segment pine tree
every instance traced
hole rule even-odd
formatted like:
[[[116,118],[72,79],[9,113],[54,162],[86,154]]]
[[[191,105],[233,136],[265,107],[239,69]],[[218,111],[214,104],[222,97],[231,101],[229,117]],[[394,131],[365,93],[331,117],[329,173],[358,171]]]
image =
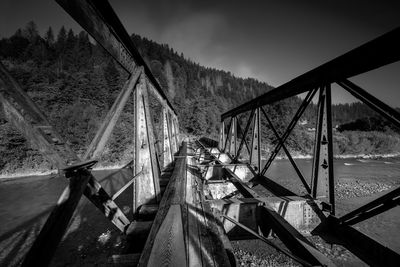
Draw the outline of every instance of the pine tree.
[[[1,53],[2,53],[4,57],[11,57],[17,59],[22,59],[24,54],[24,52],[29,44],[29,40],[24,37],[21,29],[18,29],[13,36],[11,36],[8,42],[5,42],[5,46],[2,50]]]
[[[77,40],[75,35],[72,29],[71,28],[68,32],[65,45],[64,60],[64,69],[76,69],[75,63],[77,58],[77,54],[78,52],[76,48],[76,42]]]
[[[76,46],[75,51],[77,52],[77,56],[75,64],[76,64],[79,69],[84,68],[91,68],[92,66],[91,62],[92,52],[92,46],[89,40],[87,33],[81,31],[78,36],[78,41],[76,42]]]
[[[31,42],[35,42],[36,38],[40,36],[39,35],[37,28],[37,26],[34,21],[29,21],[31,22],[28,22],[23,32],[23,36],[29,40]]]
[[[66,37],[66,31],[64,27],[65,26],[62,26],[57,36],[57,41],[55,44],[56,54],[58,59],[57,60],[57,70],[58,76],[63,69],[64,61],[64,55],[66,44],[67,35]]]
[[[67,37],[65,28],[62,26],[57,36],[57,40],[56,45],[57,54],[59,55],[64,52]]]
[[[107,102],[108,106],[111,106],[119,91],[120,91],[119,84],[120,84],[119,80],[120,76],[118,70],[115,65],[114,61],[111,57],[108,61],[106,66],[104,70],[104,77],[106,81],[108,87],[109,97]]]
[[[49,46],[47,47],[52,47],[54,45],[55,39],[54,41],[54,36],[53,31],[51,25],[46,32],[44,37],[44,41],[45,40],[47,45]]]

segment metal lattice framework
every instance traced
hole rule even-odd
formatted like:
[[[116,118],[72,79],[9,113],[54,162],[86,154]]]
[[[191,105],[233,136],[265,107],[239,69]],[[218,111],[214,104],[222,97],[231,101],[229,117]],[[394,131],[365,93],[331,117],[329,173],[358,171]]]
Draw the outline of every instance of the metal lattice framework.
[[[375,266],[396,266],[400,260],[398,254],[353,228],[351,226],[399,205],[400,188],[395,189],[353,211],[338,218],[335,215],[335,201],[332,142],[331,85],[336,83],[400,128],[400,114],[347,79],[354,76],[400,60],[400,27],[311,71],[304,74],[269,92],[223,114],[219,142],[205,138],[181,143],[177,115],[160,86],[134,45],[109,3],[105,0],[56,0],[64,10],[82,26],[129,74],[128,78],[83,157],[78,157],[45,116],[0,62],[0,103],[7,119],[15,125],[30,143],[52,162],[69,182],[25,258],[23,266],[45,266],[49,264],[65,232],[82,195],[89,199],[121,233],[134,232],[144,225],[148,231],[140,254],[125,255],[123,259],[130,258],[129,263],[141,266],[156,266],[166,263],[173,265],[231,266],[236,264],[233,249],[228,239],[240,239],[259,238],[304,266],[332,266],[335,265],[302,234],[312,228],[311,234],[320,236],[329,243],[341,244],[368,264]],[[134,102],[134,155],[131,163],[132,179],[111,196],[93,176],[91,170],[101,156],[125,105],[133,95]],[[315,96],[319,96],[312,173],[310,179],[304,176],[286,146],[286,142],[307,107]],[[304,187],[307,194],[300,196],[264,175],[282,149],[285,153]],[[303,93],[307,94],[284,132],[280,133],[264,106]],[[145,207],[154,215],[152,221],[130,221],[114,201],[132,184],[134,193],[132,203],[134,215]],[[207,199],[203,190],[206,185],[231,182],[237,190],[221,199]],[[161,106],[162,146],[157,143],[149,102],[149,95],[154,95]],[[276,145],[266,162],[262,162],[263,117],[276,138]],[[164,193],[161,188],[163,168],[175,164],[167,179]],[[261,196],[252,188],[260,184],[275,196],[271,197]],[[287,248],[281,248],[266,238],[278,236]],[[250,171],[251,179],[247,181],[238,173],[242,168]],[[244,129],[239,116],[249,112]],[[249,162],[241,162],[244,153],[248,153]],[[229,198],[239,192],[243,198]]]
[[[174,154],[178,151],[179,135],[178,118],[170,102],[133,44],[129,36],[111,7],[107,1],[85,1],[81,0],[67,1],[59,0],[58,2],[129,74],[128,78],[83,157],[78,157],[35,104],[0,62],[0,102],[7,119],[21,132],[32,146],[36,148],[69,180],[69,184],[64,190],[36,240],[24,260],[23,266],[44,266],[48,265],[65,231],[82,194],[87,198],[124,234],[130,222],[114,201],[117,197],[133,183],[134,188],[133,211],[144,203],[160,203],[160,190],[159,179],[161,168],[166,166],[172,162]],[[134,99],[135,132],[134,137],[135,151],[132,163],[132,180],[112,196],[107,193],[91,173],[92,166],[96,164],[104,149],[127,101],[132,95]],[[155,96],[162,107],[163,121],[163,152],[157,151],[148,96],[149,92]],[[165,165],[160,167],[159,160]]]
[[[382,102],[349,80],[349,78],[400,60],[400,27],[392,31],[290,81],[265,94],[222,114],[220,132],[219,149],[222,153],[226,153],[229,159],[226,164],[235,163],[244,164],[238,160],[242,155],[244,144],[248,151],[249,157],[247,166],[253,174],[252,185],[261,184],[278,197],[286,197],[294,195],[289,190],[269,179],[265,175],[278,153],[283,149],[307,193],[303,198],[306,201],[322,201],[320,206],[315,205],[318,213],[322,215],[320,224],[314,229],[313,233],[322,237],[329,243],[342,244],[366,263],[375,266],[395,266],[400,259],[398,254],[350,226],[388,210],[398,205],[400,198],[399,188],[393,190],[386,194],[339,218],[335,217],[335,194],[333,166],[331,96],[331,84],[336,83],[396,126],[400,128],[400,114],[395,110]],[[285,143],[312,99],[318,95],[318,113],[316,127],[311,180],[310,185],[299,169],[285,145]],[[296,256],[312,264],[322,265],[326,264],[315,249],[309,250],[311,257],[305,256],[304,251],[310,247],[303,244],[293,245],[294,239],[298,239],[301,234],[293,229],[288,229],[286,220],[278,214],[263,208],[261,217],[257,219],[259,224],[268,231],[272,229],[291,251]],[[284,132],[280,135],[263,107],[299,94],[308,93]],[[261,164],[261,116],[263,116],[276,138],[276,145],[263,166]],[[239,122],[238,115],[250,112],[243,132]],[[255,197],[249,190],[242,186],[237,188],[243,196]],[[250,127],[252,128],[250,147],[247,140]]]

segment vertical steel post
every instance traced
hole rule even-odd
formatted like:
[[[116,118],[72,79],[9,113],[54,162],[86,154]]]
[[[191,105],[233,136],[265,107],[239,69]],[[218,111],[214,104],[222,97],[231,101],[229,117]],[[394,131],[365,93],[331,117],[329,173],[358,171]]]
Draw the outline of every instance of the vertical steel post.
[[[222,120],[221,124],[219,139],[218,147],[221,152],[224,152],[225,138],[226,140],[225,135],[225,122],[223,121]]]
[[[260,121],[260,108],[255,109],[255,113],[253,125],[253,129],[252,140],[250,158],[250,164],[255,166],[256,168],[257,173],[260,174],[261,170],[261,150]]]
[[[136,146],[135,149],[135,169],[136,173],[142,171],[142,174],[135,180],[134,187],[134,192],[133,207],[134,211],[143,204],[159,202],[160,198],[160,192],[159,179],[160,171],[157,162],[157,156],[155,150],[154,134],[153,132],[149,107],[148,100],[146,79],[144,75],[142,74],[140,81],[135,92],[136,103],[135,104],[135,115],[136,119],[135,136],[136,140],[135,141]]]
[[[177,152],[179,149],[179,129],[178,125],[177,118],[175,115],[173,118],[174,135],[175,140],[176,150]]]
[[[251,125],[252,120],[254,116],[255,110],[251,110],[250,114],[247,121],[245,130],[243,131],[242,132],[239,122],[237,125],[238,133],[241,137],[241,141],[237,150],[236,156],[233,161],[236,162],[240,156],[242,148],[243,148],[243,144],[245,144],[247,149],[249,153],[251,153],[246,138],[248,131]]]
[[[170,145],[170,147],[172,155],[172,161],[173,159],[173,155],[177,152],[176,147],[174,135],[174,131],[173,124],[172,115],[169,113],[167,117],[167,121],[169,133]]]
[[[319,96],[317,125],[314,152],[312,183],[312,196],[315,198],[319,197],[327,199],[330,206],[330,213],[334,215],[335,213],[334,188],[333,163],[332,126],[331,101],[331,85],[321,86]]]
[[[228,131],[226,135],[226,139],[224,145],[224,149],[222,150],[226,153],[228,153],[229,149],[230,141],[230,137],[231,129],[233,121],[231,117],[230,123],[229,121]]]
[[[171,148],[171,140],[170,131],[171,133],[169,122],[168,124],[168,119],[169,115],[167,110],[165,109],[167,108],[163,108],[163,166],[164,168],[169,165],[172,161],[173,155]]]
[[[236,155],[237,147],[237,119],[238,118],[234,117],[232,119],[230,131],[229,136],[229,147],[228,151],[229,153],[232,157],[233,159]]]
[[[178,151],[177,146],[176,134],[175,129],[175,125],[173,116],[170,116],[169,121],[171,128],[171,137],[172,141],[173,153],[174,154]]]

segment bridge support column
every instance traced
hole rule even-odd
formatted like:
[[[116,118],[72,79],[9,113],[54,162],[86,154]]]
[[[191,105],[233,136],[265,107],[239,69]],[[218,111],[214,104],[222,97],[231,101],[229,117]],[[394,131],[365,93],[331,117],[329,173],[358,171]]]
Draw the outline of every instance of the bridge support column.
[[[236,117],[232,117],[230,125],[229,133],[228,134],[227,145],[229,146],[227,150],[227,151],[233,159],[236,155],[237,137],[237,119]]]
[[[331,89],[330,85],[320,87],[319,92],[318,112],[314,153],[312,181],[312,196],[315,198],[319,197],[324,198],[328,201],[329,207],[330,208],[324,207],[329,210],[331,214],[335,214],[334,187],[333,164],[332,127],[331,104]]]
[[[255,112],[254,117],[253,130],[251,147],[250,160],[250,164],[254,166],[257,173],[260,174],[261,162],[261,146],[260,125],[260,108],[257,108]]]
[[[164,107],[163,109],[163,167],[167,166],[172,162],[173,154],[171,147],[171,126],[169,122],[169,117],[170,117],[166,109]]]
[[[221,124],[219,139],[218,147],[221,152],[224,152],[225,144],[226,137],[225,136],[225,122],[223,121],[222,120]]]
[[[175,153],[178,152],[179,146],[179,140],[178,138],[179,130],[177,126],[177,120],[175,116],[173,118],[172,116],[172,121],[173,137],[172,135],[174,144],[175,152]]]
[[[148,101],[147,81],[144,75],[142,75],[139,83],[135,91],[135,143],[136,147],[135,152],[135,169],[136,173],[142,172],[142,174],[134,181],[133,211],[136,211],[138,207],[144,204],[159,202],[160,198],[160,189],[159,180],[160,172],[155,147],[155,143]]]

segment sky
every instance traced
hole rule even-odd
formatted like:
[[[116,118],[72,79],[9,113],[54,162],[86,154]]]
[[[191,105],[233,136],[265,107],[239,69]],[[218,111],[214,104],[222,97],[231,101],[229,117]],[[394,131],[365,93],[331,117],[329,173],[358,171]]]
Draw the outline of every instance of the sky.
[[[248,0],[145,0],[141,1],[109,0],[129,34],[136,33],[160,43],[166,43],[176,51],[202,65],[232,72],[236,76],[245,78],[252,77],[274,86],[278,86],[350,50],[395,28],[400,26],[400,1],[352,0],[321,1],[315,0],[292,1]],[[81,28],[54,0],[0,0],[0,38],[12,35],[18,27],[23,27],[30,20],[35,21],[42,34],[51,25],[56,32],[63,25],[79,32]],[[395,63],[350,79],[391,106],[400,107],[400,63]],[[333,86],[333,103],[351,102],[355,100],[337,86]]]

